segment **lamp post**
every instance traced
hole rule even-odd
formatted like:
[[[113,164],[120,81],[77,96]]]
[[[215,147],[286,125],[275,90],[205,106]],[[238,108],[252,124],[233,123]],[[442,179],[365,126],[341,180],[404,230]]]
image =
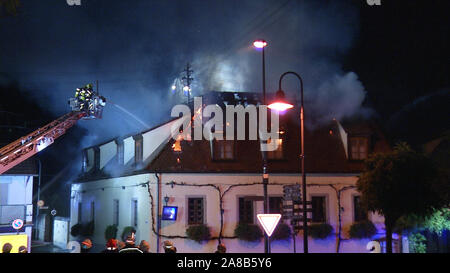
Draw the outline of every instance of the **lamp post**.
[[[288,103],[284,101],[284,93],[281,87],[282,80],[286,75],[291,74],[295,76],[299,79],[300,83],[301,102],[300,109],[301,131],[301,161],[302,183],[302,188],[303,220],[303,235],[304,249],[304,253],[308,253],[308,240],[307,217],[306,184],[306,175],[304,169],[305,156],[304,153],[304,112],[303,85],[303,81],[300,75],[295,72],[289,71],[284,73],[280,76],[279,83],[279,89],[276,94],[276,101],[270,104],[268,107],[275,110],[282,111],[293,108],[293,105]]]
[[[262,77],[263,105],[266,105],[266,98],[265,75],[265,53],[264,49],[267,45],[267,42],[264,40],[257,40],[253,42],[253,46],[258,49],[262,49]],[[263,183],[264,205],[264,214],[268,214],[268,192],[267,194],[268,176],[269,178],[267,167],[267,158],[266,151],[262,151],[263,163],[263,170],[262,168],[263,176]],[[269,235],[265,234],[264,239],[264,247],[265,253],[270,253]]]

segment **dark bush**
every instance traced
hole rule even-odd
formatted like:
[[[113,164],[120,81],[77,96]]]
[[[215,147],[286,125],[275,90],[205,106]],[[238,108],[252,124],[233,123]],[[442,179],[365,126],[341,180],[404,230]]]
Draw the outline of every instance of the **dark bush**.
[[[75,225],[71,227],[71,235],[74,237],[76,237],[80,235],[82,229],[82,225],[79,223],[75,224]]]
[[[290,226],[284,223],[279,223],[272,235],[271,238],[273,240],[288,240],[291,238],[292,234],[292,232]]]
[[[94,221],[90,221],[89,223],[82,225],[81,232],[80,232],[82,236],[92,236],[94,232]]]
[[[118,229],[116,225],[110,225],[106,227],[105,232],[105,238],[107,242],[110,239],[116,239],[117,235],[117,233]]]
[[[239,223],[235,229],[235,236],[239,239],[244,241],[255,242],[260,240],[263,235],[263,234],[259,226],[255,225],[256,224]]]
[[[356,222],[351,225],[350,229],[349,234],[351,238],[359,239],[364,238],[370,238],[376,234],[377,230],[375,226],[371,221],[367,220],[367,221]]]
[[[322,223],[318,224],[313,224],[309,226],[308,225],[308,230],[309,236],[310,236],[315,239],[324,239],[331,235],[333,231],[333,227],[330,225],[326,223]]]
[[[208,241],[210,238],[210,230],[208,226],[203,224],[199,225],[193,225],[189,226],[187,230],[186,229],[186,234],[188,238],[197,242],[200,243],[204,241]]]
[[[132,233],[136,233],[136,231],[135,227],[131,226],[126,226],[126,228],[125,226],[121,235],[122,240],[125,241],[127,236],[131,235]]]

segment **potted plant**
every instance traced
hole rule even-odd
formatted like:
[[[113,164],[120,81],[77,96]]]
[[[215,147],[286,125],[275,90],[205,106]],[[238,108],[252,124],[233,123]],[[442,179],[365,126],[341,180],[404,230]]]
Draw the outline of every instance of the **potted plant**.
[[[239,223],[236,227],[234,233],[235,231],[235,236],[239,239],[244,241],[253,242],[259,241],[263,235],[262,231],[261,230],[257,225],[253,224],[243,223]]]
[[[115,239],[117,237],[117,233],[118,229],[116,225],[110,225],[106,227],[105,232],[105,238],[107,242],[110,239]]]
[[[272,235],[271,238],[273,240],[288,240],[291,238],[292,234],[292,232],[290,226],[285,223],[279,223]]]
[[[333,231],[333,227],[330,224],[326,223],[319,223],[317,224],[313,224],[309,226],[308,227],[308,233],[312,238],[317,239],[324,239],[331,235]]]
[[[191,225],[187,228],[186,233],[187,237],[192,240],[197,241],[195,242],[201,243],[210,239],[210,229],[207,225],[203,224],[199,224],[201,225]]]
[[[351,238],[359,239],[364,238],[370,238],[376,234],[377,230],[375,226],[371,221],[367,220],[366,221],[362,221],[353,223],[350,227],[349,234]]]
[[[71,227],[71,235],[74,237],[76,237],[80,235],[81,234],[82,226],[80,223],[79,223],[75,224],[75,225]]]

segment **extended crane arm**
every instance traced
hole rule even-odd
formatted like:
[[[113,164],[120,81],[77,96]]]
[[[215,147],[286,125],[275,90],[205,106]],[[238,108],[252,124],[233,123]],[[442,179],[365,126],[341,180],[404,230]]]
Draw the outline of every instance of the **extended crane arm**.
[[[71,112],[67,114],[19,139],[5,146],[0,149],[0,175],[10,169],[29,158],[53,143],[55,139],[62,135],[80,119],[87,114],[84,112]]]
[[[70,128],[80,119],[88,119],[101,118],[103,108],[106,102],[105,98],[100,96],[89,89],[80,89],[89,94],[89,96],[83,97],[83,100],[72,98],[69,100],[69,104],[72,109],[72,112],[68,113],[44,126],[21,138],[1,148],[0,149],[0,175],[29,158],[50,145],[59,137],[64,134]]]

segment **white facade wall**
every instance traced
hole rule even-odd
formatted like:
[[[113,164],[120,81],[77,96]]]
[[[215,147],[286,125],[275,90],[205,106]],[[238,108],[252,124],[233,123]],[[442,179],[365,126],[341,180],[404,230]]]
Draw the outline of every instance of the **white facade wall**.
[[[116,141],[112,141],[100,146],[100,168],[103,168],[117,153],[117,146],[115,142]]]
[[[27,249],[30,249],[31,245],[32,228],[31,224],[33,220],[33,207],[32,203],[33,187],[33,176],[17,175],[0,175],[0,205],[21,205],[25,206],[26,213],[25,220],[25,233],[29,237]],[[6,234],[0,233],[0,235],[8,235]]]
[[[129,137],[124,139],[124,164],[127,164],[130,160],[134,160],[135,152],[135,142],[132,136]]]
[[[137,198],[139,210],[137,239],[150,241],[151,252],[156,252],[156,237],[152,230],[152,218],[149,193],[146,187],[132,187],[136,185],[149,181],[153,199],[155,220],[157,203],[156,180],[154,174],[144,174],[140,175],[76,184],[72,186],[73,194],[71,216],[71,226],[76,223],[78,202],[83,202],[84,217],[88,217],[90,202],[95,200],[97,220],[94,241],[105,243],[103,234],[107,225],[112,224],[113,214],[112,205],[114,199],[118,199],[120,206],[119,237],[123,228],[131,224],[131,201]],[[173,206],[178,206],[178,216],[176,221],[162,221],[161,234],[171,236],[184,236],[187,228],[187,197],[205,197],[205,223],[211,228],[211,236],[218,236],[220,228],[220,215],[218,191],[211,187],[182,186],[178,185],[171,186],[170,182],[190,184],[207,184],[212,183],[220,187],[223,192],[231,185],[261,182],[261,174],[162,174],[161,209],[164,204],[164,196],[170,197],[168,205]],[[307,177],[308,186],[308,198],[315,195],[325,195],[327,200],[327,219],[337,232],[338,224],[338,211],[336,191],[328,185],[332,185],[337,189],[354,186],[357,180],[357,176],[323,175],[311,175]],[[233,187],[223,198],[224,220],[223,236],[228,237],[234,236],[234,230],[239,220],[238,207],[238,198],[244,196],[263,196],[263,186],[259,185]],[[348,228],[353,222],[353,196],[358,194],[354,187],[341,192],[341,204],[342,238],[348,238]],[[213,240],[200,244],[187,239],[169,239],[174,243],[179,252],[197,252],[210,253],[215,251],[217,246],[217,240]],[[224,239],[228,252],[264,252],[263,238],[259,243],[250,243],[241,241],[237,239]],[[336,252],[336,236],[332,235],[325,240],[309,240],[309,252]],[[365,247],[370,240],[347,240],[341,241],[340,252],[368,252]],[[270,175],[269,183],[292,184],[300,181],[300,176],[289,174]],[[287,242],[279,241],[272,242],[272,252],[293,252],[293,243],[291,239]],[[283,187],[280,185],[268,185],[269,196],[283,196]],[[376,224],[379,232],[383,232],[383,218],[375,214],[368,217]],[[298,253],[303,251],[302,233],[296,237],[296,249]],[[263,213],[263,202],[254,202],[254,214]],[[162,237],[161,244],[166,238]],[[259,223],[254,218],[254,223]]]
[[[148,174],[110,179],[100,180],[93,182],[72,185],[71,208],[70,227],[78,223],[78,203],[82,202],[82,222],[87,224],[91,219],[91,202],[94,202],[95,210],[95,217],[94,222],[95,228],[94,235],[91,239],[94,244],[105,245],[104,233],[107,226],[113,224],[113,200],[119,200],[119,217],[118,236],[119,238],[124,227],[132,225],[131,212],[131,204],[132,200],[138,200],[138,223],[136,236],[139,238],[144,238],[148,240],[150,232],[149,227],[149,201],[147,189],[141,186],[135,186],[138,184],[148,182],[150,175]],[[76,239],[71,236],[71,240]]]

